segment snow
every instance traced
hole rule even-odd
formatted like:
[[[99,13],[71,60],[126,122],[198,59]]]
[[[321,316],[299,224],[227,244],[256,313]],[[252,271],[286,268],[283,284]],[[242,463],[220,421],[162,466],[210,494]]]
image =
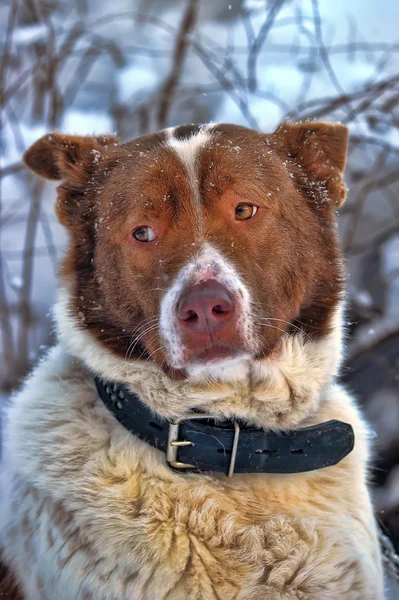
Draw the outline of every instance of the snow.
[[[388,300],[386,308],[386,316],[399,324],[399,240],[399,235],[395,235],[384,244],[382,248],[382,270],[390,288],[388,294],[387,293]]]
[[[250,12],[259,11],[264,9],[264,0],[244,0],[243,5],[243,10]]]
[[[48,34],[48,29],[45,24],[39,24],[22,27],[18,27],[14,33],[13,38],[14,43],[21,46],[35,43],[42,40],[46,38]]]
[[[256,61],[257,89],[251,90],[244,84],[248,73],[248,33],[237,10],[240,2],[201,2],[201,12],[195,35],[189,35],[189,43],[202,43],[217,68],[235,88],[226,90],[193,48],[188,51],[168,126],[189,122],[231,122],[270,131],[289,113],[295,113],[302,103],[336,97],[338,93],[321,57],[313,55],[318,42],[311,0],[294,0],[283,4]],[[88,0],[88,16],[78,15],[73,8],[59,3],[51,7],[57,51],[65,42],[73,26],[82,20],[89,26],[73,46],[74,55],[63,63],[57,82],[61,94],[73,84],[81,66],[80,59],[101,41],[101,51],[89,66],[85,82],[64,106],[55,128],[64,132],[86,135],[116,133],[124,140],[158,128],[156,116],[159,105],[159,91],[170,71],[175,42],[173,33],[181,22],[182,4],[172,0],[144,3],[137,0],[115,0],[111,5],[103,1]],[[385,66],[380,68],[382,53],[364,49],[350,54],[334,51],[336,45],[351,42],[396,42],[399,4],[396,0],[386,0],[383,11],[380,4],[358,0],[319,0],[323,40],[328,50],[331,65],[345,93],[355,92],[371,81],[375,82],[398,72],[399,53],[394,54]],[[8,299],[17,303],[21,289],[22,253],[34,179],[22,171],[8,176],[1,181],[2,217],[12,214],[12,218],[1,229],[1,248],[4,253]],[[55,291],[54,258],[48,250],[49,240],[45,222],[52,235],[58,260],[62,256],[67,236],[65,231],[56,221],[53,210],[56,184],[49,183],[44,186],[42,216],[36,235],[32,304],[37,328],[44,327],[43,338],[47,333],[47,312]],[[19,164],[24,150],[52,128],[48,125],[49,95],[37,100],[34,112],[32,88],[29,84],[13,106],[18,118],[18,127],[5,112],[5,125],[2,132],[0,154],[2,168]],[[25,23],[13,32],[14,64],[9,70],[7,86],[14,81],[13,68],[19,74],[29,65],[37,66],[33,44],[48,44],[48,28],[41,23]],[[399,132],[389,111],[382,117],[377,104],[366,116],[356,116],[350,125],[352,135],[388,144],[399,151]],[[367,239],[388,221],[389,202],[384,196],[371,193],[359,237]],[[388,240],[381,254],[385,277],[391,277],[388,314],[398,316],[399,277],[394,276],[399,254],[397,242]],[[249,14],[255,38],[260,32],[271,4],[262,0],[245,0],[241,3],[245,14]],[[360,303],[371,310],[372,296],[359,275],[359,261],[351,261],[353,289]],[[351,163],[365,176],[378,146],[368,148],[369,155],[354,156]],[[138,10],[143,16],[147,10],[154,23],[134,22],[129,15]],[[345,111],[327,117],[337,120],[345,118]],[[202,86],[197,93],[187,94],[193,86]],[[233,61],[237,75],[230,70],[228,61]],[[33,344],[41,343],[41,335],[35,335]],[[114,52],[109,51],[106,42],[114,44]],[[100,155],[93,152],[93,162],[100,160]],[[311,106],[305,116],[313,116]],[[121,53],[117,58],[115,48]]]
[[[366,119],[362,116],[359,116],[351,125],[350,129],[352,135],[363,136],[368,138],[377,142],[382,141],[396,149],[399,150],[399,129],[394,126],[394,124],[386,123],[385,130],[381,136],[381,131],[377,131],[371,127],[370,119]]]
[[[8,282],[9,284],[14,290],[19,291],[23,286],[23,281],[21,277],[17,275],[10,275],[8,278]]]
[[[70,110],[66,112],[60,129],[65,132],[84,135],[101,134],[110,134],[114,133],[114,124],[110,115],[105,113],[97,112],[92,112],[81,110]]]
[[[19,162],[21,159],[22,152],[48,131],[44,124],[40,123],[34,124],[29,123],[29,122],[20,121],[18,129],[19,139],[16,137],[10,121],[6,121],[4,124],[1,138],[0,155],[2,168],[3,167]],[[19,140],[23,143],[23,148],[18,144]]]
[[[119,72],[117,79],[117,90],[119,102],[124,103],[133,101],[138,96],[149,95],[156,91],[159,85],[160,79],[160,75],[157,71],[153,60],[146,57],[141,57],[141,64],[135,64],[127,66]]]

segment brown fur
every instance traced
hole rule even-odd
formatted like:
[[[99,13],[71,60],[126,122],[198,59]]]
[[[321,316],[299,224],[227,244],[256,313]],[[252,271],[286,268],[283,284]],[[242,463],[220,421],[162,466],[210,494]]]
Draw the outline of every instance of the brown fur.
[[[41,139],[25,155],[25,163],[38,174],[62,178],[57,205],[58,216],[71,233],[70,249],[61,274],[76,274],[75,311],[84,327],[117,355],[146,359],[149,355],[167,370],[168,366],[157,331],[143,336],[132,352],[128,347],[141,324],[156,319],[165,288],[204,239],[217,245],[236,268],[253,294],[260,350],[257,356],[267,356],[272,352],[285,330],[302,330],[314,340],[325,334],[333,311],[342,295],[343,283],[335,225],[335,204],[343,201],[342,170],[346,160],[347,130],[343,126],[318,123],[285,124],[273,134],[266,135],[234,125],[218,125],[212,131],[212,139],[200,152],[197,166],[204,221],[199,230],[195,218],[196,202],[182,165],[171,148],[163,145],[163,132],[122,144],[100,138],[81,138],[52,134]],[[136,243],[131,236],[131,229],[142,224],[151,225],[160,238],[156,246]],[[259,205],[258,215],[249,222],[234,222],[234,208],[240,201]],[[266,316],[273,317],[280,327],[272,329],[259,320]],[[178,135],[188,134],[186,128],[178,128]]]

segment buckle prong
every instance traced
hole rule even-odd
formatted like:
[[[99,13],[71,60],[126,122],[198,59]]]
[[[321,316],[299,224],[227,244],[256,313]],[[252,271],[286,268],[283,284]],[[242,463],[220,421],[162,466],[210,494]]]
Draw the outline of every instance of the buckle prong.
[[[184,446],[194,445],[193,443],[187,440],[179,440],[179,428],[182,420],[186,420],[201,419],[212,418],[212,416],[204,413],[197,413],[192,415],[188,415],[180,418],[173,422],[169,422],[169,429],[168,442],[166,454],[166,460],[173,468],[180,469],[185,469],[196,468],[195,465],[178,461],[177,456],[178,448]]]
[[[186,440],[182,441],[174,441],[170,442],[171,446],[183,447],[186,446],[194,445],[193,442]]]

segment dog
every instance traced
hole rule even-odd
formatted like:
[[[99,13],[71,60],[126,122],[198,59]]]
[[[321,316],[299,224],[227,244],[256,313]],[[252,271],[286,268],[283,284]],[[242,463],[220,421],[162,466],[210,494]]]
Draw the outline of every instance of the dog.
[[[59,343],[48,351],[7,408],[2,465],[1,534],[3,561],[14,575],[21,598],[55,600],[380,600],[384,597],[381,560],[368,483],[370,431],[353,398],[336,381],[342,357],[345,276],[336,232],[336,211],[347,195],[343,177],[349,136],[345,125],[317,122],[283,123],[272,135],[229,124],[183,125],[123,143],[113,136],[72,136],[54,132],[39,139],[24,155],[25,164],[38,176],[59,181],[56,212],[69,234],[69,246],[61,268],[58,296],[54,311]]]

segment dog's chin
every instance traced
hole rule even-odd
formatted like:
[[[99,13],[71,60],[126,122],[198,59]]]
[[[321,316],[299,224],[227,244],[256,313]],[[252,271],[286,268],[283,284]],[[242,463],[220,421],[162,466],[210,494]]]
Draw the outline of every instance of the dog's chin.
[[[218,346],[212,346],[195,355],[192,359],[177,367],[169,365],[163,369],[167,375],[174,379],[185,379],[197,383],[206,382],[211,380],[236,382],[248,378],[249,366],[252,355],[246,351]]]
[[[208,360],[194,361],[187,366],[186,371],[189,379],[198,382],[209,380],[214,380],[228,382],[235,382],[243,380],[247,378],[249,373],[249,365],[252,358],[250,354],[242,352],[238,352],[233,355],[221,357],[215,357]]]

